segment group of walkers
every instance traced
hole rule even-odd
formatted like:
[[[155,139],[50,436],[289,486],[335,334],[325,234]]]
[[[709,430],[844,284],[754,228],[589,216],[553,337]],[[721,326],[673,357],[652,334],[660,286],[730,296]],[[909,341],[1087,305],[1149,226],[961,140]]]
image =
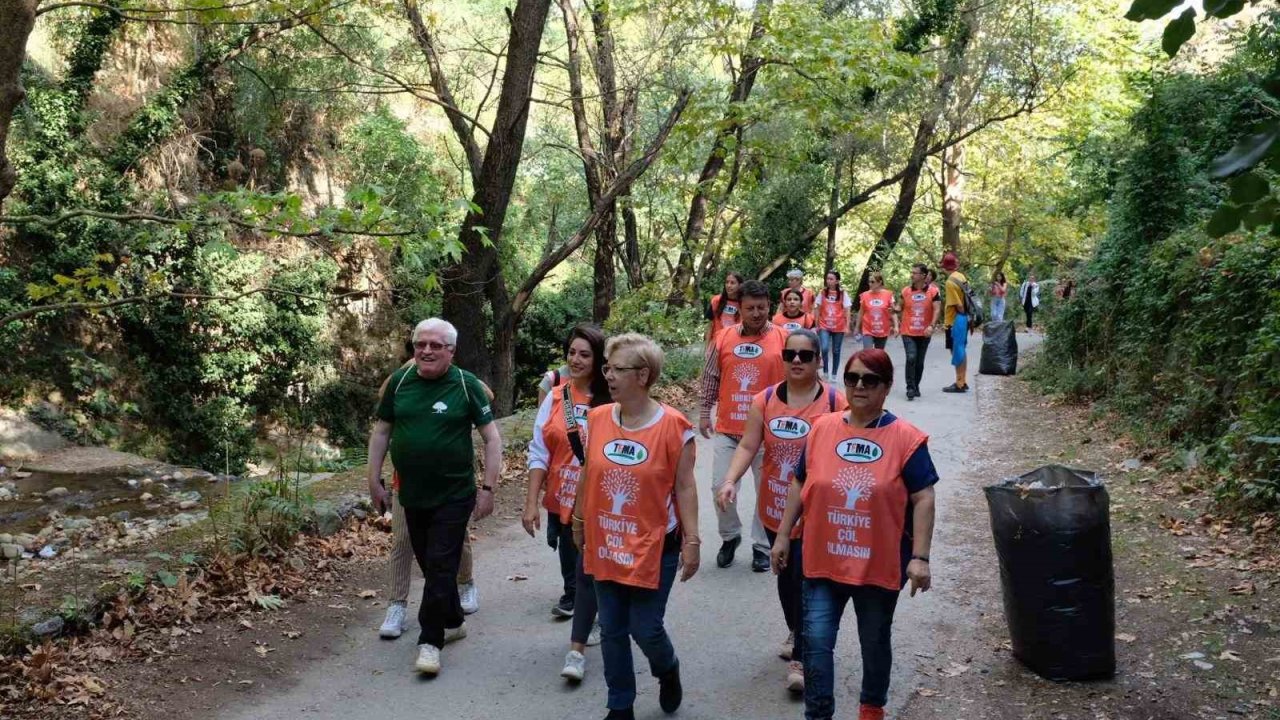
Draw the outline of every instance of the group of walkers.
[[[530,445],[522,526],[533,537],[541,535],[558,556],[562,593],[550,606],[551,616],[572,619],[562,677],[575,682],[586,676],[588,646],[600,644],[610,720],[632,719],[636,688],[631,642],[639,646],[659,684],[659,706],[674,713],[682,701],[681,663],[665,624],[667,601],[677,576],[685,582],[698,572],[702,555],[697,496],[701,485],[713,491],[718,535],[717,567],[731,567],[743,537],[737,487],[749,470],[757,493],[751,520],[752,570],[775,573],[779,606],[789,634],[776,654],[785,659],[785,687],[804,696],[805,718],[834,717],[834,646],[846,606],[852,603],[863,660],[859,720],[883,719],[892,662],[891,625],[899,593],[910,582],[912,594],[930,589],[929,560],[937,476],[923,432],[884,409],[896,372],[884,348],[888,337],[901,335],[907,352],[906,397],[918,397],[925,350],[939,322],[952,331],[961,361],[951,392],[963,392],[964,308],[954,254],[942,258],[949,286],[941,292],[929,267],[915,265],[911,284],[894,294],[876,273],[856,312],[837,272],[828,272],[819,293],[804,287],[802,272],[793,271],[775,309],[764,284],[731,272],[711,305],[696,432],[710,441],[712,477],[695,479],[695,429],[682,413],[652,397],[664,365],[664,352],[653,340],[633,332],[608,338],[596,325],[578,324],[564,340],[564,365],[543,377]],[[412,358],[385,382],[369,447],[369,488],[376,507],[393,511],[392,602],[380,632],[389,639],[404,632],[410,554],[426,577],[419,613],[417,671],[438,675],[444,645],[467,637],[465,616],[478,608],[467,547],[467,521],[491,513],[502,447],[489,404],[492,394],[476,377],[452,364],[457,334],[452,325],[435,317],[418,324],[411,337]],[[851,315],[864,345],[841,366],[839,355]],[[475,484],[473,427],[484,441],[484,479]],[[391,491],[382,486],[382,464],[389,448],[395,468]]]

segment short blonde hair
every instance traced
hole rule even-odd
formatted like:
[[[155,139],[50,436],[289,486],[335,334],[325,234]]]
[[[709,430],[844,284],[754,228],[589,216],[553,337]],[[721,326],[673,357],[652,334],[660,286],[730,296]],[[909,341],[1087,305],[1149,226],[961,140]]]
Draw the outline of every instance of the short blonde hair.
[[[606,342],[605,353],[606,358],[611,357],[615,352],[628,351],[634,355],[639,365],[649,370],[649,377],[645,389],[652,388],[660,377],[665,358],[664,351],[655,341],[644,335],[632,332],[612,337]]]

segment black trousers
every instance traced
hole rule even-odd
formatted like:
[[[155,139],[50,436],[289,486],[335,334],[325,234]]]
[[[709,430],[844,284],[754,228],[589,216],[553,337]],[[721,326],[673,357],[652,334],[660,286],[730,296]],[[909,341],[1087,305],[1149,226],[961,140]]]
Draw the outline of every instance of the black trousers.
[[[421,629],[418,644],[429,644],[439,648],[444,645],[444,629],[460,627],[464,619],[456,579],[469,521],[477,499],[473,496],[431,508],[404,507],[406,524],[414,554],[425,579],[422,600],[420,604],[418,618]]]
[[[902,335],[904,346],[906,367],[905,372],[905,382],[908,390],[919,390],[926,355],[931,338],[927,336],[912,336]]]
[[[1033,327],[1033,317],[1035,309],[1031,302],[1030,298],[1024,303],[1024,309],[1026,320],[1026,325],[1029,330]]]
[[[794,633],[792,659],[796,661],[803,661],[803,584],[804,580],[802,563],[803,549],[802,539],[796,538],[791,540],[787,566],[777,577],[777,592],[788,630]],[[777,533],[765,528],[771,547],[777,538]]]

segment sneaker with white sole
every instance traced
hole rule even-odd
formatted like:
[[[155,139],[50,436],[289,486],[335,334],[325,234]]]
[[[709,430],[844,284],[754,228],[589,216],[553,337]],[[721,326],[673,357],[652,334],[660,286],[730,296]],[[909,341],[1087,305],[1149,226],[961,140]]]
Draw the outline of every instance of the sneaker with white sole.
[[[598,646],[601,642],[601,632],[599,623],[594,623],[587,639],[585,645],[590,646]]]
[[[394,639],[400,637],[403,632],[406,615],[406,605],[398,603],[392,603],[388,608],[385,618],[379,630],[380,637],[387,639]]]
[[[473,582],[459,585],[459,594],[461,606],[464,614],[475,614],[479,609],[478,590]]]
[[[422,674],[431,675],[436,675],[441,671],[440,652],[441,649],[429,644],[420,644],[418,657],[415,663],[415,669]]]
[[[792,660],[795,637],[794,632],[791,632],[779,649],[779,658],[786,660]]]
[[[458,641],[467,637],[468,631],[465,622],[456,628],[446,628],[444,631],[444,644],[447,644]]]
[[[791,661],[788,667],[786,683],[787,689],[794,693],[803,693],[805,686],[804,670],[802,663],[798,661]]]
[[[584,655],[577,651],[571,650],[566,656],[561,676],[571,681],[580,682],[585,678],[585,665],[586,659]]]

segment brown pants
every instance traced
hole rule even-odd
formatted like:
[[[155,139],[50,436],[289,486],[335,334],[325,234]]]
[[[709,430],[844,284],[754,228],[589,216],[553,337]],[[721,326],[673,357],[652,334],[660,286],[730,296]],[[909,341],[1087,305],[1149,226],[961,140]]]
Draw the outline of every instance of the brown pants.
[[[389,569],[391,594],[389,599],[391,603],[407,604],[415,558],[410,540],[403,507],[399,504],[397,494],[392,492],[392,521],[393,543],[390,555]],[[462,585],[471,583],[473,579],[473,554],[468,532],[463,547],[457,578],[457,584]]]

